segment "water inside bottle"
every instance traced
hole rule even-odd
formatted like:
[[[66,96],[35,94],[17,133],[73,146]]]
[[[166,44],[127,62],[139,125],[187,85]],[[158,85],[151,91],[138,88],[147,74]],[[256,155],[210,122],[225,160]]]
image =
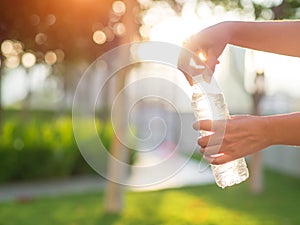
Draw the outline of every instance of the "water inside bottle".
[[[194,111],[195,116],[197,120],[211,119],[212,120],[224,120],[230,118],[228,109],[225,102],[224,96],[222,93],[212,94],[204,94],[200,92],[199,93],[196,88],[192,96],[192,107]],[[246,180],[249,176],[247,165],[244,158],[242,158],[220,165],[211,165],[211,166],[217,185],[223,188],[237,184],[242,182]],[[201,136],[209,135],[213,132],[205,131],[200,131]],[[215,157],[219,156],[219,154],[216,154]]]

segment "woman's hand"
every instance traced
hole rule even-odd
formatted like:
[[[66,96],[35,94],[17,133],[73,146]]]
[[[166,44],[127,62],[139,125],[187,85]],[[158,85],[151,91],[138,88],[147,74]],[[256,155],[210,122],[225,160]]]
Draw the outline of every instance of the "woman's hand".
[[[201,52],[206,59],[204,60],[210,69],[214,72],[216,64],[219,63],[218,59],[221,54],[226,46],[229,42],[232,35],[231,22],[222,22],[207,28],[199,32],[187,39],[183,45],[184,49],[191,51],[196,57]],[[186,51],[182,51],[179,57],[178,66],[180,68],[187,68],[190,62],[190,58],[187,58],[191,55],[186,53]],[[184,74],[188,80],[190,84],[192,84],[192,80],[190,76],[194,74]],[[197,59],[194,60],[197,61]]]
[[[200,152],[205,156],[203,157],[212,164],[222,164],[242,157],[264,149],[272,144],[272,132],[269,127],[269,117],[251,116],[245,115],[247,116],[234,116],[230,119],[217,121],[205,120],[197,121],[194,125],[194,129],[213,132],[211,135],[199,138],[198,143],[201,147]]]
[[[206,63],[210,68],[214,72],[219,57],[228,43],[237,46],[262,51],[292,56],[300,57],[300,47],[299,43],[300,35],[300,20],[297,21],[277,21],[255,22],[232,21],[222,22],[207,28],[190,37],[184,44],[183,47],[196,55],[197,56],[201,51],[206,57]],[[179,69],[188,67],[190,60],[183,50],[179,57],[178,65]],[[191,85],[193,73],[185,75]]]
[[[190,37],[185,46],[188,49],[198,55],[200,51],[206,58],[206,62],[212,71],[214,71],[216,65],[219,61],[217,60],[222,53],[226,46],[230,41],[232,35],[232,31],[231,27],[230,22],[222,22],[207,28],[201,31]]]

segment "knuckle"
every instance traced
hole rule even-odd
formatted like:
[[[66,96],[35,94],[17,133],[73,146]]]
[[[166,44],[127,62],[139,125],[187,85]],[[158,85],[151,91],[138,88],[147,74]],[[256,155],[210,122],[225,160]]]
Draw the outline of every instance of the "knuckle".
[[[200,138],[198,139],[198,143],[201,147],[205,147],[207,144],[207,143],[204,138]]]
[[[204,154],[205,150],[205,148],[201,148],[200,151],[200,153]]]

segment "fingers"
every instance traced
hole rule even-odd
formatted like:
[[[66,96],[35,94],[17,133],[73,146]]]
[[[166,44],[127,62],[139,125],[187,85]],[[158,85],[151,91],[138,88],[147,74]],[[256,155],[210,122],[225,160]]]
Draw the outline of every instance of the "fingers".
[[[200,121],[196,121],[193,125],[193,128],[196,130],[212,131],[213,132],[224,133],[226,127],[227,121],[228,120],[198,120]]]
[[[215,67],[218,62],[218,61],[217,57],[213,54],[211,50],[204,48],[200,48],[198,41],[196,36],[192,36],[189,40],[186,41],[183,45],[184,48],[181,49],[178,60],[178,69],[181,70],[191,86],[194,83],[191,77],[201,74],[205,77],[208,82],[211,78],[215,69]]]
[[[216,65],[220,63],[219,62],[218,58],[214,55],[211,54],[208,58],[206,62],[207,66],[211,69],[212,73],[214,73]]]
[[[205,156],[214,157],[212,156],[216,157],[221,155],[220,154],[222,155],[223,153],[219,150],[221,149],[221,145],[215,145],[211,146],[208,146],[204,148],[201,148],[200,152]]]
[[[193,81],[193,77],[200,75],[202,75],[207,82],[210,82],[214,72],[216,64],[218,61],[216,57],[209,58],[208,60],[201,59],[198,55],[199,54],[192,54],[184,53],[184,51],[181,52],[178,62],[178,66],[179,70],[181,70],[190,84],[191,86],[194,82]]]
[[[208,132],[210,134],[206,136],[203,136],[198,139],[198,143],[201,147],[200,151],[203,155],[203,158],[212,164],[216,164],[216,165],[231,161],[233,159],[229,156],[224,154],[221,147],[223,142],[224,136],[224,125],[226,122],[226,120],[215,121],[209,120],[202,120],[195,122],[193,125],[194,129],[203,131],[203,130]]]
[[[198,75],[201,74],[206,74],[211,77],[212,76],[212,72],[207,69],[207,66],[202,62],[198,56],[189,51],[185,49],[182,49],[180,53],[177,65],[178,69],[182,72],[187,80],[191,86],[194,84],[193,79],[193,77]]]
[[[193,125],[193,128],[196,130],[202,130],[211,131],[212,129],[212,125],[213,121],[211,120],[198,120],[200,121],[196,121]]]
[[[208,146],[220,145],[221,144],[223,140],[223,136],[222,135],[214,134],[209,134],[211,135],[200,137],[198,140],[198,144],[203,148],[204,148]]]
[[[190,40],[190,44],[188,45],[186,45],[188,49],[194,53],[201,61],[202,62],[207,65],[212,72],[212,74],[215,70],[216,65],[219,64],[218,55],[215,54],[213,49],[213,45],[209,44],[210,45],[206,45],[203,43],[201,43],[205,45],[200,45],[198,40],[202,38],[201,37],[196,35],[197,36],[193,36]]]
[[[216,165],[220,165],[234,160],[237,159],[232,157],[232,156],[224,154],[225,155],[216,156],[216,157],[205,155],[202,157],[206,160],[211,164]]]

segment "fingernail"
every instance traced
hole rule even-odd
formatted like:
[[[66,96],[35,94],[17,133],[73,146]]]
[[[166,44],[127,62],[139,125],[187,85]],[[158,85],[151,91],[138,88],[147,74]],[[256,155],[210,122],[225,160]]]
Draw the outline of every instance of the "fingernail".
[[[193,125],[193,129],[198,130],[198,122],[194,122]]]
[[[208,163],[212,163],[213,160],[215,160],[211,157],[204,155],[203,154],[203,159],[207,161]]]

